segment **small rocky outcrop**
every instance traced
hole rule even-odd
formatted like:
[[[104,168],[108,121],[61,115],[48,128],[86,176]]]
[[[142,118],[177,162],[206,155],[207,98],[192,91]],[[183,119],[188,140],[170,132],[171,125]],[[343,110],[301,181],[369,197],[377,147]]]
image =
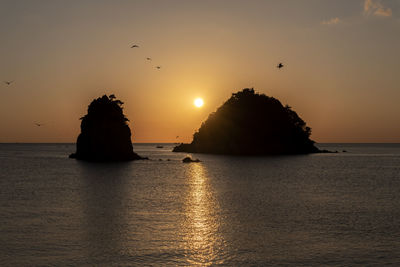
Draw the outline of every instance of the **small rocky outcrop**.
[[[202,162],[198,159],[193,159],[190,157],[186,157],[181,161],[184,163],[191,163]]]
[[[242,155],[269,155],[292,154],[303,154],[321,152],[310,138],[311,130],[301,118],[288,106],[283,106],[280,101],[272,97],[257,93],[252,89],[247,88],[235,93],[229,99],[203,122],[200,128],[193,136],[193,141],[189,144],[180,144],[173,149],[174,152],[204,153],[219,154]]]
[[[114,95],[105,95],[92,101],[88,108],[88,112],[85,116],[81,118],[81,132],[77,139],[77,148],[76,153],[71,154],[69,158],[75,158],[81,160],[102,162],[115,161],[124,161],[144,159],[134,152],[131,137],[131,132],[127,123],[128,119],[124,115],[121,101],[116,99]]]

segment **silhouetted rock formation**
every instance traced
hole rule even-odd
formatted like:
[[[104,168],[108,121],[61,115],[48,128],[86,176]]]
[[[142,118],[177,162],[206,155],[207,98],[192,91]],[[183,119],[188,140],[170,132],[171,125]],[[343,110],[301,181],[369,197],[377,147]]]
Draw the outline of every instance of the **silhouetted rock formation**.
[[[127,124],[128,119],[124,115],[122,109],[123,102],[116,99],[114,95],[107,96],[105,95],[100,98],[93,100],[89,106],[87,115],[81,118],[81,132],[77,140],[77,149],[76,153],[70,155],[70,158],[74,158],[82,160],[93,161],[123,161],[143,159],[133,151],[130,128]]]
[[[181,161],[184,163],[196,163],[201,161],[198,159],[193,159],[190,157],[186,157]]]
[[[194,134],[192,143],[188,144],[180,144],[173,149],[174,152],[185,152],[240,155],[266,155],[289,154],[302,154],[320,152],[320,150],[314,146],[314,141],[310,140],[311,129],[306,124],[289,106],[283,106],[278,99],[261,94],[255,93],[253,89],[243,89],[243,90],[233,94],[217,111],[209,115],[208,119],[203,123],[198,131]]]

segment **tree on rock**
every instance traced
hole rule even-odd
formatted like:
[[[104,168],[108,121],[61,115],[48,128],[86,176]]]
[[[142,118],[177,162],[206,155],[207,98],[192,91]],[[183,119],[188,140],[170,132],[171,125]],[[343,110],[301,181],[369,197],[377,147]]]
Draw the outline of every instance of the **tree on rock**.
[[[193,135],[193,141],[189,144],[182,144],[175,147],[173,152],[185,152],[240,155],[265,155],[288,154],[302,154],[320,152],[314,145],[314,141],[310,140],[311,128],[307,127],[305,122],[288,106],[283,106],[280,101],[272,97],[257,93],[252,89],[247,88],[234,94],[220,107],[214,113],[210,114],[207,120],[203,122],[199,130]]]
[[[142,159],[139,155],[134,152],[131,139],[131,132],[127,122],[129,121],[124,115],[122,105],[124,104],[113,95],[105,95],[92,101],[88,108],[88,112],[85,116],[81,118],[81,132],[77,140],[77,148],[76,153],[70,155],[71,158],[90,161],[121,161]]]

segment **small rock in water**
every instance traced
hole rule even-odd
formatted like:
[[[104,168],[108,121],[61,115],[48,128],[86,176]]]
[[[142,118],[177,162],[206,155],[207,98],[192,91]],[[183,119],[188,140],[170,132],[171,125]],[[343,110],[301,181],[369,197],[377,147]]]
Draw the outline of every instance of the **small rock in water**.
[[[199,159],[195,159],[195,160],[189,157],[185,157],[182,161],[184,163],[201,162],[200,161]]]

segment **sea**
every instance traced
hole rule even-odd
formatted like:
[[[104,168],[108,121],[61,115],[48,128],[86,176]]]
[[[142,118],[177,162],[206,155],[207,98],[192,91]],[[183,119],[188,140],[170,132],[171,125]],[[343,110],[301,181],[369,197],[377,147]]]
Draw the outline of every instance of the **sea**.
[[[135,152],[150,159],[130,162],[98,164],[69,159],[68,155],[75,151],[75,144],[0,144],[0,266],[275,266],[400,266],[400,144],[318,144],[319,148],[340,152],[308,155],[250,157],[179,153],[171,152],[174,144],[134,144]],[[182,159],[187,156],[200,159],[200,163],[183,163]]]

